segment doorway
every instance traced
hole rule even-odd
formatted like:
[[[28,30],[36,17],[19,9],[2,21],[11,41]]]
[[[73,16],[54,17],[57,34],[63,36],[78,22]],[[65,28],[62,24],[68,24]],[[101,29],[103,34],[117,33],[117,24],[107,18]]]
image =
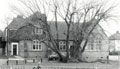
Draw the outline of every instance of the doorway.
[[[12,51],[11,55],[16,56],[18,55],[18,43],[12,43],[12,50],[10,51]]]

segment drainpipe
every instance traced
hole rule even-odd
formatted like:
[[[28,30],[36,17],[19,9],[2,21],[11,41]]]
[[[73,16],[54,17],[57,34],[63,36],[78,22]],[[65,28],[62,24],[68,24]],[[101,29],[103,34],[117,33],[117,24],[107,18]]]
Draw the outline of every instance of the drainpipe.
[[[9,47],[8,42],[8,36],[9,38],[8,33],[8,29],[6,29],[6,35],[7,33],[6,37],[7,36],[6,44],[7,42],[6,46],[7,46],[6,56],[8,56],[8,45]]]

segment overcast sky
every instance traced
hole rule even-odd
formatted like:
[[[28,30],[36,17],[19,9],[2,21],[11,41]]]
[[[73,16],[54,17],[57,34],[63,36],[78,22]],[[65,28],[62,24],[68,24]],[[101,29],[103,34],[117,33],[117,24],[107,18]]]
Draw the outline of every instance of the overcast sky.
[[[109,36],[114,33],[118,30],[120,31],[120,0],[111,0],[113,4],[114,3],[118,4],[116,8],[113,10],[116,15],[117,13],[118,17],[115,21],[111,21],[111,20],[106,23],[107,22],[101,23],[101,24],[104,29],[106,32],[108,36]],[[14,17],[11,12],[13,11],[10,9],[10,5],[13,4],[15,3],[13,3],[9,2],[13,0],[0,0],[0,28],[3,32],[4,29],[7,25],[6,21],[7,22],[6,20],[10,20],[7,18],[11,18],[10,19]],[[103,1],[104,1],[105,0],[103,0]]]

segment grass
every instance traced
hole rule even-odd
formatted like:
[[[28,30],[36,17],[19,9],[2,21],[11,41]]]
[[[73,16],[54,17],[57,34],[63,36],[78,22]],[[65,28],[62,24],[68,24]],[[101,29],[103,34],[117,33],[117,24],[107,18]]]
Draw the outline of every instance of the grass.
[[[96,62],[92,63],[87,63],[83,62],[77,63],[62,63],[55,61],[47,61],[47,59],[44,59],[42,63],[40,64],[43,66],[54,66],[52,67],[56,66],[60,67],[58,66],[62,66],[65,67],[63,66],[72,67],[97,67],[95,66],[100,67],[107,67],[105,66],[110,67],[117,68],[119,66],[119,62],[117,61],[109,61],[109,64],[107,63]],[[36,61],[35,63],[31,62],[29,62],[25,64],[24,61],[20,61],[19,59],[18,64],[19,65],[29,65],[27,66],[32,65],[33,65],[37,66],[39,61],[41,60]],[[16,61],[14,59],[12,62],[12,59],[9,63],[9,65],[16,65]],[[7,63],[3,64],[6,65],[7,65]],[[7,58],[6,56],[5,58]],[[2,58],[2,57],[1,56],[1,58]],[[3,58],[4,58],[4,57],[3,56]]]
[[[78,68],[81,67],[83,68],[88,67],[92,68],[93,67],[101,67],[98,69],[102,69],[102,66],[104,68],[105,67],[109,67],[104,69],[118,69],[118,65],[119,65],[118,61],[110,61],[109,64],[105,63],[98,62],[92,63],[87,63],[83,62],[79,63],[62,63],[55,61],[49,61],[49,62],[45,60],[39,65],[42,65],[42,67],[50,67],[50,69],[51,69],[52,66],[53,68],[56,67],[61,67],[64,68],[64,67],[68,68],[66,67],[76,69],[74,67]],[[38,66],[38,62],[40,61],[38,61],[34,63],[31,62],[30,64],[30,62],[26,64],[21,61],[17,61],[20,62],[18,64],[18,66],[29,66],[27,67],[32,66]],[[16,64],[15,63],[16,61],[11,61],[9,65],[10,66],[11,66],[15,65],[17,68]],[[6,65],[5,63],[3,66]]]
[[[98,67],[100,69],[104,69],[102,68],[107,69],[118,69],[118,65],[112,63],[108,64],[98,63],[100,62],[94,63],[63,63],[55,62],[51,61],[53,62],[49,61],[51,62],[44,62],[40,64],[42,68],[43,66],[44,69],[48,68],[47,69],[51,68],[49,69],[56,69],[61,67],[61,69],[66,69],[70,68],[74,69],[78,69],[82,68],[81,69],[83,68],[84,69],[86,68],[89,69],[87,68],[94,69],[94,67]],[[22,67],[24,66],[27,67],[25,66],[30,67],[35,66],[35,67],[39,65],[37,61],[36,63],[31,63],[33,64],[27,63],[29,64],[15,65],[16,68],[17,66]],[[14,65],[10,65],[8,66],[12,66]]]

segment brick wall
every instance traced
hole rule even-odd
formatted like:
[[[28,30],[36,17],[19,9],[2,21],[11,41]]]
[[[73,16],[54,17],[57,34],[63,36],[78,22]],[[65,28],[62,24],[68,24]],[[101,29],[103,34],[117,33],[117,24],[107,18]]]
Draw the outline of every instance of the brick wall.
[[[31,58],[40,57],[45,57],[46,55],[46,50],[47,50],[46,46],[42,43],[42,50],[38,51],[40,50],[36,51],[32,50],[33,47],[31,46],[33,46],[32,41],[27,40],[27,41],[25,41],[26,42],[27,42],[27,57],[33,57]],[[20,41],[19,46],[19,55],[23,57],[26,55],[24,51],[24,45],[24,41],[23,41]]]
[[[83,59],[84,59],[89,62],[94,61],[101,59],[103,60],[107,60],[107,57],[109,53],[104,51],[99,52],[95,51],[86,51],[81,55],[83,55]]]

